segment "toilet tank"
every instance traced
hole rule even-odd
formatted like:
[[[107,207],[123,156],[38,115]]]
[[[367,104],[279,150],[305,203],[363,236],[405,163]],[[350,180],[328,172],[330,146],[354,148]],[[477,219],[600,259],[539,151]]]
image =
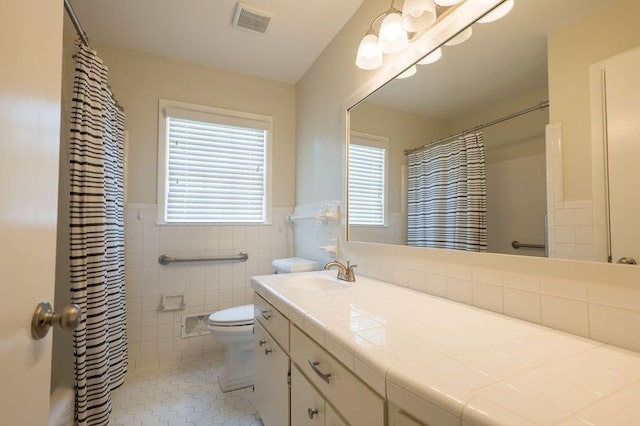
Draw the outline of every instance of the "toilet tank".
[[[272,261],[272,265],[276,274],[283,273],[289,273],[302,272],[317,271],[319,268],[318,262],[302,258],[295,257],[291,258],[276,259]]]

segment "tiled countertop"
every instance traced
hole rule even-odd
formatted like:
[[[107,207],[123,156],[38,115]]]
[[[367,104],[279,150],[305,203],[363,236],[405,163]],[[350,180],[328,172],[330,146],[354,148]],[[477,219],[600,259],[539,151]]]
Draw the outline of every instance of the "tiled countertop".
[[[433,425],[459,425],[502,424],[510,425],[555,424],[567,426],[640,424],[640,354],[486,311],[360,276],[353,284],[335,281],[335,271],[261,276],[252,278],[252,288],[380,394],[412,415]],[[327,280],[337,282],[337,289],[315,289],[313,282],[332,284]]]

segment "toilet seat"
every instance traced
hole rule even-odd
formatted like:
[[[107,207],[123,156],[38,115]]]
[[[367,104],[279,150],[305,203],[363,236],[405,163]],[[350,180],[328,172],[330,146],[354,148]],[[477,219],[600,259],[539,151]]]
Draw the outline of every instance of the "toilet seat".
[[[250,304],[221,310],[222,311],[215,312],[210,315],[208,321],[209,326],[214,328],[223,327],[237,327],[251,325],[254,323],[254,308],[252,304]]]

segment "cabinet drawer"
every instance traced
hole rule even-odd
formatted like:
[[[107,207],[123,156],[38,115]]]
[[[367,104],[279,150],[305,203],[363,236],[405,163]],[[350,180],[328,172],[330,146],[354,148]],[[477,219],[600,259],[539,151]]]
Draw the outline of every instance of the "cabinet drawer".
[[[284,350],[288,352],[289,350],[289,320],[283,315],[268,302],[256,293],[254,293],[254,316],[264,327]]]
[[[296,327],[291,325],[291,347],[290,354],[292,359],[302,372],[347,421],[351,425],[375,426],[385,424],[385,415],[384,400],[359,379],[343,365],[329,354],[310,338]]]

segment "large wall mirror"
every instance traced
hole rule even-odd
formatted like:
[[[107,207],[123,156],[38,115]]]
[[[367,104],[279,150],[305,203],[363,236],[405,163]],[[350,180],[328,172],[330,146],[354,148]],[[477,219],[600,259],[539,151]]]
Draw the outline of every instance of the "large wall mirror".
[[[349,109],[348,241],[356,241],[492,252],[496,253],[605,260],[596,254],[598,212],[602,210],[592,202],[590,98],[589,65],[640,44],[640,36],[629,19],[623,22],[626,8],[638,9],[633,0],[516,0],[512,11],[499,21],[470,26],[471,37],[461,44],[449,43],[442,46],[442,57],[434,63],[418,65],[416,75],[391,80]],[[548,124],[559,121],[562,127],[546,129]],[[611,22],[618,22],[619,28],[611,28]],[[464,215],[455,215],[457,210],[466,210]]]

